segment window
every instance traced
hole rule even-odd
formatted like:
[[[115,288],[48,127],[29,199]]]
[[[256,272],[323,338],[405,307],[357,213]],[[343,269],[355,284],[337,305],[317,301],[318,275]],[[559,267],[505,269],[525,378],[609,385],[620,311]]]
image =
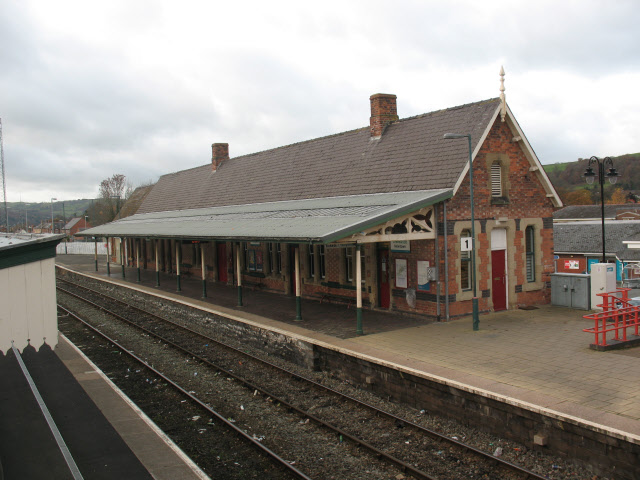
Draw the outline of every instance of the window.
[[[271,273],[277,273],[276,271],[275,252],[274,243],[268,243],[267,247],[268,251],[269,271]]]
[[[345,262],[346,260],[345,266],[346,279],[349,283],[353,281],[354,271],[354,254],[355,250],[352,246],[345,249]]]
[[[492,197],[503,197],[502,186],[502,168],[499,162],[494,162],[491,166],[491,193]]]
[[[527,282],[535,282],[535,253],[534,249],[535,245],[534,240],[534,226],[528,226],[525,230],[525,240],[526,262],[526,278]]]
[[[315,270],[315,246],[313,245],[308,245],[308,250],[309,278],[315,278],[316,271]]]
[[[278,243],[276,245],[276,253],[275,258],[276,272],[278,273],[282,273],[282,244]]]
[[[461,290],[471,290],[471,251],[460,251],[460,274]],[[471,237],[471,233],[468,229],[462,231],[460,235],[462,237]]]
[[[319,248],[319,264],[320,276],[323,280],[326,276],[326,272],[325,255],[325,245],[319,245],[318,250]]]

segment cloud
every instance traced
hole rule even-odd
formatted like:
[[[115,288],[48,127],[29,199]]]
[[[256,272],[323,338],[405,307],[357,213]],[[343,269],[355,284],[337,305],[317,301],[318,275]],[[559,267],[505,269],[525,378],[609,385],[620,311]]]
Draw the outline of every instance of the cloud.
[[[232,157],[369,125],[369,95],[380,92],[397,94],[401,118],[499,95],[499,65],[505,65],[507,100],[539,156],[545,163],[570,160],[592,154],[621,154],[637,150],[634,139],[640,123],[637,94],[640,32],[635,25],[640,6],[633,1],[605,2],[595,0],[556,2],[469,1],[388,3],[380,0],[311,4],[290,1],[225,3],[188,0],[181,2],[116,0],[104,2],[26,0],[5,2],[0,20],[0,99],[9,199],[73,198],[96,195],[99,182],[115,173],[123,173],[136,185],[166,173],[210,162],[210,143],[229,142]]]

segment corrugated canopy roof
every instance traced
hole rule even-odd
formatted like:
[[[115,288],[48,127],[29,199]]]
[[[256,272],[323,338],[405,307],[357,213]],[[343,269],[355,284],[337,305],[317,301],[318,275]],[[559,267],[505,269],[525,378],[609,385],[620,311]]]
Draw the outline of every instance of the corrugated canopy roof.
[[[138,214],[82,232],[78,235],[88,236],[199,239],[253,240],[330,243],[366,229],[439,202],[452,196],[452,189],[437,189],[433,190],[348,196],[264,203]]]

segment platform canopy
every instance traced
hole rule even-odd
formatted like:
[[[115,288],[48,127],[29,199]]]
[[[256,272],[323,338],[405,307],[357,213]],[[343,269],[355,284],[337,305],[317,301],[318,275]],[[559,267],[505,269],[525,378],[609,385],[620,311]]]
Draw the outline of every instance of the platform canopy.
[[[452,197],[452,188],[406,192],[371,194],[274,202],[138,214],[81,232],[79,236],[98,237],[132,237],[174,239],[251,241],[298,242],[321,243],[366,243],[388,239],[431,238],[435,236],[431,214],[433,205]]]

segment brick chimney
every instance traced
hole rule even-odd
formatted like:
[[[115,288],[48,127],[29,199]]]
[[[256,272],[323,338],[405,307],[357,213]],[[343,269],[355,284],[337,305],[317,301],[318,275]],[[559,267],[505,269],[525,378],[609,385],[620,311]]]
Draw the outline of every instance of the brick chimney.
[[[228,143],[213,143],[212,146],[212,171],[216,171],[222,162],[229,159],[229,147]]]
[[[370,127],[371,137],[376,139],[381,137],[383,132],[387,125],[399,119],[397,114],[396,95],[379,93],[371,96],[370,98],[371,108]]]

